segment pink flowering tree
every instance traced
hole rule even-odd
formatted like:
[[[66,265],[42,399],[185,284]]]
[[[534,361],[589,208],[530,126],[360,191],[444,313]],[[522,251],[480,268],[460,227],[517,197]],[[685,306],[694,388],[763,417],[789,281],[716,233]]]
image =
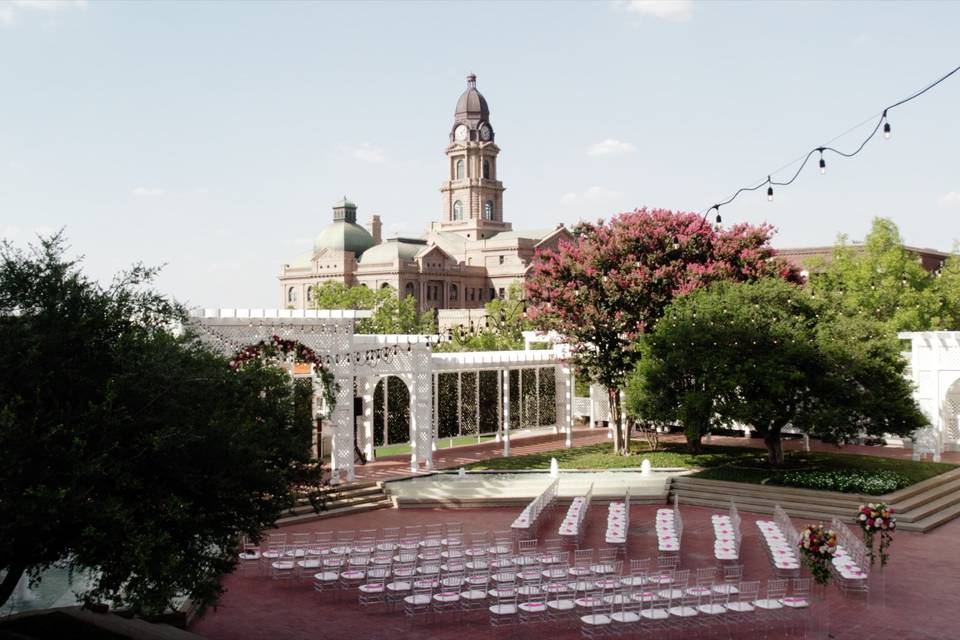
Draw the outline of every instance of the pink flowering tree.
[[[629,436],[621,427],[620,389],[641,355],[636,339],[653,327],[673,298],[719,280],[749,281],[771,276],[799,282],[797,271],[776,257],[770,242],[773,226],[740,224],[724,229],[715,228],[698,214],[644,208],[614,216],[609,222],[580,223],[573,229],[574,239],[538,253],[527,282],[528,314],[538,328],[563,333],[571,347],[574,365],[608,390],[612,420],[615,427],[614,451],[628,454]]]

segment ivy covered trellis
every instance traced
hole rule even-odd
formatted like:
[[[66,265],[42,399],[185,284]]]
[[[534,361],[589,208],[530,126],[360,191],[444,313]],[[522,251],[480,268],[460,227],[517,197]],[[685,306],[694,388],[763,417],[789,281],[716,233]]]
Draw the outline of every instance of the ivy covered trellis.
[[[324,413],[322,417],[329,417],[335,407],[337,390],[333,374],[325,368],[320,358],[314,350],[297,341],[284,339],[275,334],[268,340],[262,340],[254,344],[243,347],[234,353],[229,362],[229,366],[233,369],[239,369],[249,362],[254,360],[289,367],[291,373],[295,364],[300,363],[312,365],[314,377],[320,382]]]

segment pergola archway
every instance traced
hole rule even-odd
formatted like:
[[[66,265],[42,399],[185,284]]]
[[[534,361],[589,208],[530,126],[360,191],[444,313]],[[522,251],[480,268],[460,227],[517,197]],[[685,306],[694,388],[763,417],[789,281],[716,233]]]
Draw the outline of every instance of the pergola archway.
[[[910,362],[910,377],[915,385],[914,397],[929,421],[930,426],[917,432],[912,440],[914,459],[927,454],[938,462],[943,451],[960,451],[960,365],[960,332],[945,331],[941,332],[905,332],[898,334],[901,339],[910,340],[910,352],[906,355]]]

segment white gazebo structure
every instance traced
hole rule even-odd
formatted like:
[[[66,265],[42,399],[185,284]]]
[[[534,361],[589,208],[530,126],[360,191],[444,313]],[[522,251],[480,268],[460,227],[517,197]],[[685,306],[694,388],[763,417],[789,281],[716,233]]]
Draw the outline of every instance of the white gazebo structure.
[[[901,332],[899,338],[912,341],[908,356],[910,364],[909,376],[915,385],[914,396],[919,406],[930,422],[930,426],[915,433],[913,440],[913,450],[914,458],[929,454],[935,461],[939,461],[943,451],[960,451],[960,332],[948,331],[933,332]]]
[[[246,346],[277,336],[297,341],[314,350],[334,376],[337,391],[335,405],[323,424],[322,444],[329,440],[330,462],[334,481],[354,480],[354,463],[358,449],[370,460],[375,454],[374,414],[375,388],[384,379],[383,402],[387,404],[387,381],[398,379],[406,386],[409,396],[410,471],[431,470],[439,433],[438,428],[441,409],[438,399],[439,375],[456,374],[458,429],[463,417],[461,386],[464,377],[471,378],[476,399],[472,405],[479,434],[481,373],[496,379],[496,439],[502,443],[504,456],[510,455],[511,414],[528,417],[517,424],[531,424],[566,433],[566,446],[571,444],[574,395],[573,371],[566,361],[566,346],[554,343],[550,348],[513,351],[433,353],[432,347],[444,339],[437,335],[380,335],[355,333],[356,321],[370,315],[367,311],[332,310],[206,309],[193,313],[189,326],[200,338],[228,355]],[[541,394],[554,397],[550,425],[543,425]],[[534,406],[524,407],[523,379],[534,386]],[[519,385],[519,403],[511,404],[511,379]],[[384,407],[384,421],[390,416],[388,407]],[[355,397],[359,406],[355,413]]]

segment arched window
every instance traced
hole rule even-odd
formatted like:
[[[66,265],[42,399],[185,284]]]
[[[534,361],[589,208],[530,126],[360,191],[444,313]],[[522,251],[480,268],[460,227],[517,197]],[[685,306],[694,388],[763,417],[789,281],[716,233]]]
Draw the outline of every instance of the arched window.
[[[490,179],[490,166],[489,161],[485,159],[482,164],[482,177],[485,179]]]
[[[296,287],[292,286],[288,288],[287,297],[287,301],[289,304],[293,304],[297,303],[298,299],[298,295]]]
[[[313,299],[313,288],[312,286],[308,286],[306,290],[306,300],[308,303],[312,303]]]
[[[452,220],[463,220],[463,206],[460,200],[456,200],[453,205],[453,211]]]
[[[449,297],[450,301],[458,301],[458,287],[454,284],[450,284],[450,290]]]
[[[415,288],[413,283],[412,282],[408,282],[405,287],[405,296],[415,296]]]
[[[456,179],[464,179],[464,159],[458,159],[455,165],[456,169],[455,170]]]
[[[493,220],[494,212],[493,203],[491,200],[487,200],[484,205],[484,219],[489,220]]]
[[[380,288],[383,289],[388,289],[390,286],[390,284],[385,282],[381,284]]]

